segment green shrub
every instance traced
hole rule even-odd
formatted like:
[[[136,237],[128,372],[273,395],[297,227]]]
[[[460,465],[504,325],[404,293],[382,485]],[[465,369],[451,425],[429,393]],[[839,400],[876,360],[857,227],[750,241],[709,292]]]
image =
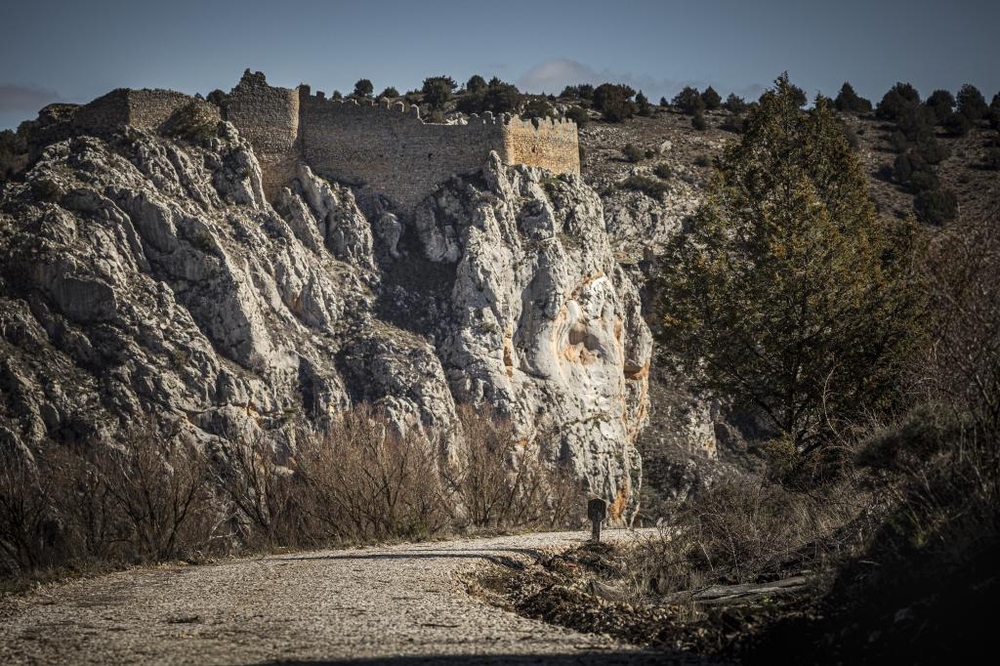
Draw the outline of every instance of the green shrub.
[[[394,99],[399,97],[400,95],[397,89],[391,86],[386,88],[379,94],[379,98]]]
[[[893,167],[893,176],[896,182],[915,193],[930,189],[935,189],[939,185],[937,177],[918,150],[910,150],[896,157]]]
[[[706,168],[712,166],[712,161],[710,157],[706,155],[699,155],[695,158],[694,163],[695,165],[702,168]]]
[[[699,110],[692,118],[691,123],[693,128],[698,131],[703,131],[707,130],[708,126],[707,122],[703,114]]]
[[[653,173],[658,177],[664,180],[669,180],[672,176],[672,169],[670,165],[666,163],[659,163],[653,167]]]
[[[938,188],[930,188],[920,192],[914,200],[914,206],[919,219],[929,224],[940,226],[955,219],[958,207],[957,200],[954,194],[949,190]]]
[[[218,127],[221,121],[220,110],[216,105],[198,101],[194,101],[177,110],[167,121],[164,128],[165,133],[173,137],[186,140],[196,144],[203,145],[217,135]]]
[[[966,115],[955,112],[946,117],[940,124],[951,136],[965,136],[972,129],[972,123]]]
[[[660,199],[670,191],[669,185],[659,178],[654,178],[635,174],[630,176],[620,183],[621,188],[640,192],[654,199]]]
[[[631,163],[637,163],[643,160],[645,156],[645,154],[643,150],[631,143],[627,143],[622,150],[625,160]]]
[[[943,143],[932,137],[928,137],[917,144],[917,149],[928,164],[936,165],[949,157],[951,153],[949,148]]]
[[[525,106],[521,114],[522,118],[528,120],[536,118],[541,118],[554,117],[555,113],[553,108],[549,102],[543,98],[532,98]]]
[[[565,114],[565,117],[575,122],[580,129],[585,126],[590,122],[590,117],[587,110],[578,106],[573,106],[568,109]]]

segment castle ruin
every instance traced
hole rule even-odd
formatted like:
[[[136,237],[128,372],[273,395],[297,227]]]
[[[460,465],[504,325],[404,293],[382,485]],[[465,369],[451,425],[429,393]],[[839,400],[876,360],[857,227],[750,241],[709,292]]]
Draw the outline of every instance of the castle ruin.
[[[228,97],[223,115],[249,140],[261,165],[266,195],[272,199],[295,175],[300,161],[325,178],[357,186],[367,186],[384,194],[398,210],[408,211],[453,175],[467,175],[480,170],[494,150],[504,163],[538,166],[558,174],[580,174],[577,126],[572,121],[544,119],[525,121],[507,114],[470,116],[466,124],[439,124],[423,122],[416,107],[407,110],[401,101],[391,105],[384,103],[330,100],[305,85],[292,89],[269,86],[263,74],[247,71]],[[79,109],[73,124],[84,131],[130,126],[158,132],[173,114],[194,101],[190,96],[172,91],[118,89]]]

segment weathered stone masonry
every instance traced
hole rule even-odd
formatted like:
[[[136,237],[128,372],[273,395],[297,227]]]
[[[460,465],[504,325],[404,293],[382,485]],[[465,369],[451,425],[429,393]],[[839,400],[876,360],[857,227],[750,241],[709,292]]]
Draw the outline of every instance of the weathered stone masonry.
[[[295,175],[300,161],[322,176],[354,185],[366,185],[385,194],[399,210],[408,211],[454,174],[463,175],[482,169],[491,151],[496,151],[504,163],[536,165],[557,173],[580,174],[577,126],[571,121],[526,121],[507,115],[470,116],[467,124],[433,124],[422,121],[416,108],[405,111],[402,102],[394,105],[333,101],[303,85],[293,90],[268,85],[263,74],[246,72],[229,96],[224,115],[252,144],[263,171],[265,192],[273,198]],[[75,127],[93,131],[127,125],[154,131],[162,129],[173,113],[192,102],[192,97],[172,91],[119,89],[80,108],[74,118]]]

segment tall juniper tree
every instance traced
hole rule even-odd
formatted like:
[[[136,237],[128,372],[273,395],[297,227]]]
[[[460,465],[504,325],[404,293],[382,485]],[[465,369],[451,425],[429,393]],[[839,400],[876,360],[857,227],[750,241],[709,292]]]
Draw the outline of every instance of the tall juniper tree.
[[[908,275],[916,231],[911,223],[877,217],[870,195],[863,165],[848,144],[836,116],[823,99],[810,111],[800,110],[800,94],[784,75],[761,97],[759,107],[749,114],[741,140],[728,146],[719,161],[713,185],[687,231],[676,237],[663,258],[656,280],[658,309],[663,318],[657,332],[666,361],[691,378],[695,386],[728,398],[757,416],[771,434],[788,438],[804,453],[824,443],[832,417],[848,419],[885,402],[915,333],[917,291]]]

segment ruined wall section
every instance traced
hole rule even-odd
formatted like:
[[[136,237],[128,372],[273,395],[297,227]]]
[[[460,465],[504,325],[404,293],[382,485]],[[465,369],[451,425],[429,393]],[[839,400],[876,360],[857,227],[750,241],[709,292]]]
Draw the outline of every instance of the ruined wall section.
[[[527,121],[515,117],[508,119],[504,126],[504,161],[508,164],[523,164],[545,168],[557,174],[569,173],[580,176],[580,162],[577,125],[571,120],[556,120],[544,118]]]
[[[482,168],[492,150],[502,152],[504,148],[503,124],[491,116],[470,119],[467,125],[424,124],[413,107],[407,113],[400,102],[392,106],[328,100],[321,94],[313,95],[307,85],[300,88],[300,147],[305,161],[317,174],[354,185],[367,185],[386,194],[399,209],[408,211],[453,175],[470,174]]]
[[[194,100],[191,96],[175,91],[159,89],[146,89],[136,90],[121,88],[113,91],[79,108],[73,116],[73,126],[80,131],[101,134],[121,129],[127,125],[147,131],[159,131],[174,113]]]
[[[295,177],[299,158],[297,139],[299,131],[299,98],[297,90],[269,86],[262,72],[250,73],[248,69],[231,93],[225,105],[225,119],[233,123],[244,137],[249,140],[261,165],[265,192],[269,199],[273,198],[288,181]]]
[[[128,124],[134,127],[150,131],[160,131],[171,117],[180,109],[192,103],[196,99],[191,96],[176,91],[159,89],[127,90],[126,100],[128,107]]]

